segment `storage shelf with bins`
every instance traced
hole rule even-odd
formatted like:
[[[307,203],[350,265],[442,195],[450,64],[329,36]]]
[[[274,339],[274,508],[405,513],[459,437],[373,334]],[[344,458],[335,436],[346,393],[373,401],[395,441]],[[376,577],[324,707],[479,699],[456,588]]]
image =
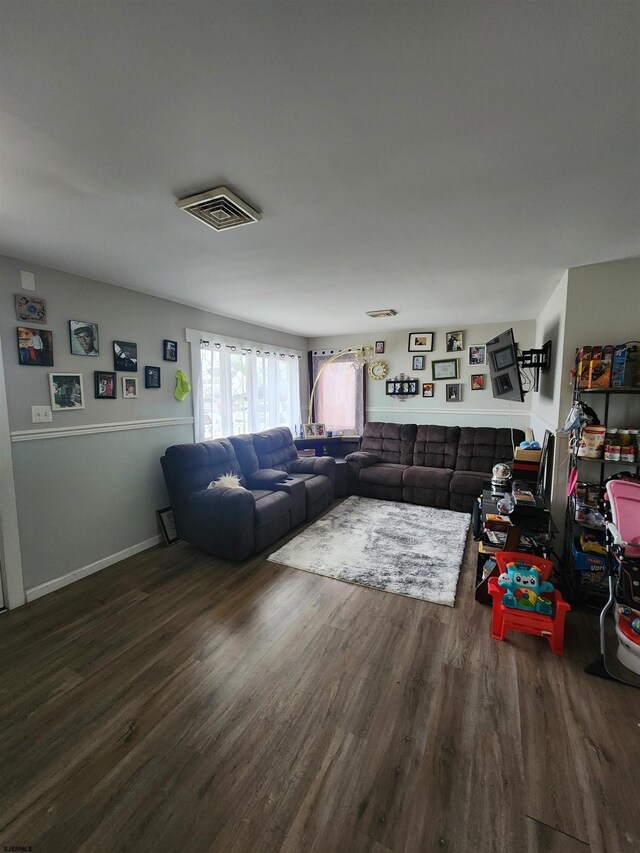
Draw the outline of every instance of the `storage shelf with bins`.
[[[565,584],[570,597],[575,598],[581,595],[588,602],[589,595],[594,595],[598,604],[607,591],[598,584],[588,583],[585,579],[589,576],[590,572],[577,569],[573,546],[582,529],[595,531],[604,529],[586,521],[576,520],[577,501],[575,493],[567,500],[565,527]],[[640,448],[636,447],[636,462],[606,460],[602,458],[579,457],[575,448],[569,458],[569,475],[574,468],[579,470],[578,480],[597,488],[598,498],[602,497],[602,487],[609,475],[619,471],[634,471],[636,475],[640,475]],[[604,410],[601,423],[609,426],[610,404],[612,400],[630,395],[640,395],[640,388],[601,388],[585,389],[575,388],[573,398],[575,402],[597,396],[604,397]],[[634,420],[640,428],[640,404]],[[595,399],[588,404],[595,409]]]

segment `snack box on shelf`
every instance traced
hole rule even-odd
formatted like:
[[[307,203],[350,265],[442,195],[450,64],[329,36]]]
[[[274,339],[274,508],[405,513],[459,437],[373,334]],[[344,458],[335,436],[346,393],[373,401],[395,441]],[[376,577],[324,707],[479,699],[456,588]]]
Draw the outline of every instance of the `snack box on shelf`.
[[[575,569],[579,571],[587,572],[602,571],[606,568],[607,560],[606,555],[601,555],[593,553],[584,552],[577,547],[575,542],[572,547],[572,552]]]
[[[587,388],[591,389],[596,388],[609,388],[611,383],[612,375],[612,362],[614,351],[614,345],[608,345],[604,347],[594,347],[592,351],[587,380]]]
[[[578,388],[585,389],[588,387],[588,375],[591,358],[592,346],[583,346],[576,351],[576,385]]]
[[[612,368],[611,387],[640,387],[640,342],[636,341],[631,341],[623,344],[616,345],[614,349],[612,364]]]

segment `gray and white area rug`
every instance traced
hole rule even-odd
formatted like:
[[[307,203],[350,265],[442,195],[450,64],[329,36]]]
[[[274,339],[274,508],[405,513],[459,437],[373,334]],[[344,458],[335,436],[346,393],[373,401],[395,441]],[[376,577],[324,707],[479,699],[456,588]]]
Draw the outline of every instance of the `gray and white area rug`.
[[[268,557],[270,561],[337,579],[453,607],[470,519],[468,514],[416,505],[351,496]]]

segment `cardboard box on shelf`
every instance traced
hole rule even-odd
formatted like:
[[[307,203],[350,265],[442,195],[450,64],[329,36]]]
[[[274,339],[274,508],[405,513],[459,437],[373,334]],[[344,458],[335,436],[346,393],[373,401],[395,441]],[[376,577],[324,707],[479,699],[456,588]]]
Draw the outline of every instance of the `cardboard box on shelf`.
[[[576,386],[579,388],[587,388],[588,384],[588,375],[591,358],[592,346],[590,345],[579,348],[576,353]]]
[[[516,447],[514,450],[514,458],[519,461],[532,462],[540,462],[542,450]]]
[[[611,387],[640,387],[640,342],[636,341],[632,341],[615,346],[612,361],[612,368]]]
[[[592,357],[590,362],[587,383],[587,388],[607,388],[611,385],[612,371],[612,362],[614,349],[613,345],[608,345],[604,347],[594,347],[592,351]]]

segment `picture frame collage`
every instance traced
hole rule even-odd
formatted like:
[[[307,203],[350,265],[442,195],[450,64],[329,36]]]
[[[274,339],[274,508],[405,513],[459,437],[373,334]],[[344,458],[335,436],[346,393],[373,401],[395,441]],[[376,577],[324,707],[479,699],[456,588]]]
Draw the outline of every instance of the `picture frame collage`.
[[[54,367],[54,351],[53,330],[41,327],[47,325],[47,306],[46,299],[32,295],[14,294],[16,318],[21,323],[16,328],[18,364],[24,366]],[[128,374],[121,377],[120,394],[121,399],[137,399],[139,395],[138,377],[130,374],[137,374],[139,367],[138,346],[136,342],[113,339],[111,346],[113,370],[97,369],[93,371],[94,400],[114,400],[118,398],[118,373]],[[50,404],[53,412],[63,412],[84,409],[86,405],[83,372],[53,371],[48,374]],[[97,358],[105,355],[101,346],[98,323],[92,320],[68,319],[69,351],[70,356]],[[161,366],[147,365],[144,369],[145,389],[161,389]],[[178,341],[170,339],[162,339],[162,361],[174,363],[178,362]]]
[[[436,332],[426,331],[414,331],[409,334],[407,350],[411,355],[411,366],[413,373],[430,369],[430,381],[422,383],[422,398],[427,399],[436,398],[436,390],[441,382],[444,386],[445,402],[450,403],[461,402],[463,397],[463,383],[451,381],[461,379],[461,363],[465,352],[464,329],[444,332],[446,357],[431,359],[427,365],[427,353],[433,353],[435,349]],[[466,349],[466,367],[477,370],[486,364],[486,344],[471,344]],[[469,387],[471,391],[484,391],[487,387],[485,373],[474,372],[469,375]],[[386,392],[388,396],[404,396],[409,392],[400,395],[395,389],[395,380],[388,380]],[[384,352],[384,342],[376,342],[376,352]],[[378,350],[378,344],[382,344],[382,349]]]

